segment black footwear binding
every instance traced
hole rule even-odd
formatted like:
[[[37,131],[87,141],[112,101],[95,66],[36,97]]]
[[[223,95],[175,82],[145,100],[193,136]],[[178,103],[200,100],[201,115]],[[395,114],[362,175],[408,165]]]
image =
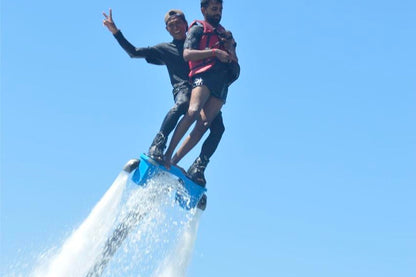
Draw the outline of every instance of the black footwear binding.
[[[164,159],[163,153],[166,146],[166,137],[162,134],[164,133],[159,132],[155,137],[150,147],[148,152],[148,156],[157,162],[163,165]]]
[[[201,158],[202,157],[198,157],[191,166],[188,170],[188,174],[191,179],[196,183],[204,187],[205,187],[206,183],[206,178],[205,180],[204,172],[209,161],[209,159],[205,157]]]
[[[164,156],[154,155],[148,154],[148,157],[155,161],[156,162],[161,165],[164,165]]]

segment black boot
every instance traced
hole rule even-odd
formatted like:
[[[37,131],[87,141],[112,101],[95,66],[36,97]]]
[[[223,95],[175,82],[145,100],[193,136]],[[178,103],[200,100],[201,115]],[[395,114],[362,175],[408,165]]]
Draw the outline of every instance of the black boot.
[[[188,174],[191,179],[196,183],[204,187],[205,187],[206,183],[206,178],[205,180],[204,172],[209,161],[208,157],[203,156],[202,158],[200,157],[197,158],[188,170]]]
[[[164,133],[159,132],[155,137],[149,149],[148,156],[153,159],[159,163],[163,163],[164,159],[163,158],[163,153],[166,146],[166,137],[162,134]]]

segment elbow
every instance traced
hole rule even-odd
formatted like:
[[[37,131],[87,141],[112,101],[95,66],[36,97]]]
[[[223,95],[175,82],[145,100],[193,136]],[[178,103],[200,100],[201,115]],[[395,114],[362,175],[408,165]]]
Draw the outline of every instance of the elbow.
[[[183,53],[183,57],[185,61],[189,61],[190,59],[190,50],[188,49],[184,49]]]

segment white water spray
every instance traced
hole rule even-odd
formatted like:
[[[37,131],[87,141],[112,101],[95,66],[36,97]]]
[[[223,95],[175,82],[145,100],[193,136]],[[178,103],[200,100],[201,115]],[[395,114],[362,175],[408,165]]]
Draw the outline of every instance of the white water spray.
[[[175,203],[175,192],[179,184],[177,180],[167,175],[158,176],[149,181],[146,186],[142,187],[132,183],[127,173],[122,171],[115,181],[82,224],[72,233],[55,254],[41,255],[41,261],[31,273],[30,277],[72,277],[141,276],[164,277],[185,277],[190,262],[198,228],[199,219],[202,212],[196,208],[189,211],[184,210]],[[9,276],[21,276],[15,272]]]
[[[178,242],[163,262],[155,272],[154,277],[165,277],[182,276],[186,276],[186,272],[190,261],[195,242],[199,224],[199,219],[202,213],[198,208],[195,215],[191,221],[187,222],[185,229],[182,234]]]
[[[90,262],[94,259],[110,230],[111,230],[126,183],[128,176],[126,172],[121,172],[112,185],[101,199],[96,205],[84,222],[70,236],[64,243],[58,253],[54,256],[44,261],[37,267],[31,275],[35,277],[79,276],[91,266]]]

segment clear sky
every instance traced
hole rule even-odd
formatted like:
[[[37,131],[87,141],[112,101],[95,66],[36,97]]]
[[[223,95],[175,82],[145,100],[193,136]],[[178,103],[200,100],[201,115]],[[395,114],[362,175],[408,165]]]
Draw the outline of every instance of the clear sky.
[[[208,207],[202,217],[189,276],[250,276],[321,277],[416,276],[416,42],[415,1],[337,0],[249,1],[225,0],[222,24],[234,34],[242,70],[240,78],[230,89],[227,103],[223,109],[226,132],[206,172],[208,184]],[[171,8],[183,9],[189,22],[201,17],[198,0],[143,1],[102,1],[1,0],[1,272],[5,273],[11,264],[28,262],[27,257],[59,242],[74,228],[80,224],[111,184],[126,161],[147,150],[164,116],[173,103],[167,72],[164,67],[149,65],[143,60],[129,58],[102,24],[102,12],[112,8],[115,22],[130,42],[137,46],[150,46],[171,39],[164,26],[163,15]],[[199,147],[180,163],[187,168],[198,153]]]

